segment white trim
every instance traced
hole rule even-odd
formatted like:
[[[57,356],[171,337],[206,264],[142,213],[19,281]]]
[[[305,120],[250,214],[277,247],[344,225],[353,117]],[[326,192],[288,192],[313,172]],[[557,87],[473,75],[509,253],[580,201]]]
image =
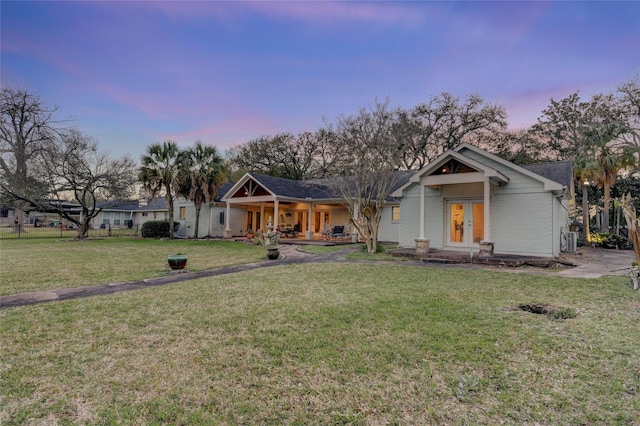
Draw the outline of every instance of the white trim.
[[[453,150],[459,153],[463,150],[467,149],[512,169],[539,181],[543,183],[545,191],[563,191],[564,185],[544,177],[529,170],[508,161],[486,151],[467,143],[464,143]]]

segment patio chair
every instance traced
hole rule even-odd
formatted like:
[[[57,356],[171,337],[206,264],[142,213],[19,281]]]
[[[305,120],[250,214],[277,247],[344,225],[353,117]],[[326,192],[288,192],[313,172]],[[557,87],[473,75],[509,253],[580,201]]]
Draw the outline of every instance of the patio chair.
[[[331,237],[335,239],[341,238],[344,237],[344,226],[335,226],[331,232]]]
[[[298,234],[300,230],[300,225],[298,224],[294,224],[293,228],[286,229],[283,233],[285,237],[290,238],[297,238]]]

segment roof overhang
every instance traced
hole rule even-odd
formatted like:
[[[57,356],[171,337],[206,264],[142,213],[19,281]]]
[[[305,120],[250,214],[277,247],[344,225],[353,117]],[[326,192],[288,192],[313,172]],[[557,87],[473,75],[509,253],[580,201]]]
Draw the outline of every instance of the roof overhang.
[[[414,174],[406,184],[394,191],[391,195],[395,197],[401,197],[406,189],[413,184],[419,184],[431,187],[439,187],[442,185],[483,182],[488,181],[495,185],[503,185],[509,182],[509,178],[500,172],[460,153],[453,150],[449,150],[442,154],[426,166]],[[474,170],[473,172],[457,173],[435,174],[441,167],[452,159]]]

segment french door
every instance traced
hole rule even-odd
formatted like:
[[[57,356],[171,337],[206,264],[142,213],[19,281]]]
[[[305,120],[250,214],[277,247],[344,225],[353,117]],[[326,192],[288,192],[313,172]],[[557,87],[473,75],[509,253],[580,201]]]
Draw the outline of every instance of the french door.
[[[482,201],[472,200],[455,200],[447,202],[447,246],[456,247],[476,247],[480,241],[484,239],[484,205]]]

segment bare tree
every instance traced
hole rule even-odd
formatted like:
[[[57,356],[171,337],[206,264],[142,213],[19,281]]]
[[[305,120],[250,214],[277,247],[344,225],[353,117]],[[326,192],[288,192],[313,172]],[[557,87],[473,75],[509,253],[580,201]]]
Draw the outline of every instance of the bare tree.
[[[0,91],[0,186],[3,194],[4,202],[12,205],[17,208],[18,219],[19,223],[24,223],[24,212],[28,206],[26,202],[10,194],[21,194],[23,198],[36,199],[46,194],[48,185],[39,178],[40,173],[33,173],[32,168],[36,167],[37,157],[51,147],[59,138],[63,123],[53,118],[57,108],[48,106],[36,95],[25,89],[18,89],[6,86]]]
[[[338,143],[343,147],[343,167],[334,173],[333,179],[329,179],[329,186],[342,201],[350,216],[350,221],[364,240],[369,253],[375,253],[377,244],[378,230],[385,202],[398,181],[397,169],[401,161],[401,155],[392,136],[393,113],[388,110],[388,100],[382,103],[377,100],[369,109],[363,108],[355,116],[341,116],[337,118],[335,129]]]
[[[483,135],[478,138],[478,145],[482,148],[497,155],[502,158],[519,165],[550,161],[543,142],[539,136],[528,130],[508,131],[508,130],[489,135]]]
[[[49,145],[39,158],[39,170],[44,172],[42,177],[44,190],[32,196],[32,192],[11,191],[12,196],[40,211],[55,213],[77,226],[77,234],[76,239],[81,240],[86,238],[91,221],[104,207],[115,206],[130,195],[136,179],[135,164],[132,159],[126,156],[114,159],[98,150],[97,143],[77,130],[73,129],[61,135],[60,142]],[[80,215],[76,216],[65,209],[65,202],[77,202],[81,209]],[[97,206],[102,201],[102,207]]]
[[[262,136],[246,143],[232,148],[227,155],[227,159],[232,176],[238,178],[246,172],[252,172],[296,180],[302,180],[320,178],[327,176],[340,164],[342,148],[336,141],[336,133],[328,127],[315,133],[305,132],[295,135],[284,133],[273,136]]]
[[[618,91],[621,96],[621,102],[622,108],[626,111],[628,118],[628,123],[630,130],[625,136],[625,140],[630,144],[635,146],[640,151],[640,77],[636,77],[635,79],[629,81],[618,87]]]
[[[504,129],[506,125],[506,112],[502,106],[488,104],[480,95],[474,94],[470,95],[463,103],[457,98],[448,93],[443,93],[439,96],[433,96],[428,103],[419,104],[410,111],[398,109],[393,129],[393,133],[402,155],[403,166],[408,169],[418,169],[423,167],[448,149],[452,149],[465,142],[475,142],[480,135],[491,134]]]

